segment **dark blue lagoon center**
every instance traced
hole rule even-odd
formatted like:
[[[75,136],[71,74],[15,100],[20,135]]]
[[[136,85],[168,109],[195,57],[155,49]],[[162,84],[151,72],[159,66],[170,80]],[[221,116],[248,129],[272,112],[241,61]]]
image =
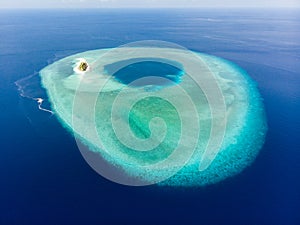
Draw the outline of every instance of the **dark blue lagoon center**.
[[[104,66],[104,69],[107,74],[114,76],[115,79],[124,84],[134,87],[138,87],[150,85],[161,86],[167,86],[177,84],[181,82],[181,78],[184,74],[184,69],[182,64],[178,62],[172,60],[159,58],[135,58],[131,59],[125,60],[115,62],[111,64]],[[140,79],[148,77],[152,77],[148,79]],[[160,78],[165,78],[163,79],[159,79]],[[157,77],[158,79],[155,79]]]

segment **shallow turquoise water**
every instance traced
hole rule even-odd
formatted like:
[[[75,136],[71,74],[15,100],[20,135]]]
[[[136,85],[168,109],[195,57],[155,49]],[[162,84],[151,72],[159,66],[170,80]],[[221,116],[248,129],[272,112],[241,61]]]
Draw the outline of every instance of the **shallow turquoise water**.
[[[47,91],[53,109],[63,125],[73,132],[78,139],[92,151],[97,153],[129,179],[137,180],[144,184],[159,183],[159,185],[178,186],[202,186],[218,182],[239,173],[253,162],[263,144],[266,130],[266,124],[263,103],[255,84],[250,78],[245,71],[233,64],[220,58],[200,53],[195,53],[209,69],[221,90],[226,106],[226,129],[222,143],[208,167],[203,170],[199,170],[208,144],[211,138],[210,134],[212,127],[212,110],[205,94],[189,76],[180,74],[180,83],[161,87],[157,83],[137,86],[131,86],[107,73],[106,66],[120,61],[119,57],[111,58],[104,57],[111,49],[104,49],[85,52],[62,59],[44,68],[40,73],[43,85]],[[91,71],[83,75],[79,75],[73,72],[74,62],[79,58],[84,58],[90,63]],[[145,144],[146,151],[141,151],[136,142],[132,141],[132,145],[124,143],[119,137],[131,130],[138,141]],[[112,123],[112,117],[114,105],[119,96],[123,97],[122,101],[118,101],[116,119],[121,127],[127,125],[130,129],[124,129],[118,132]],[[185,90],[192,102],[198,121],[191,119],[192,110],[188,101],[177,92],[178,85]],[[182,135],[184,125],[183,121],[189,121],[191,129],[195,123],[200,127],[199,134],[188,130]],[[182,150],[173,157],[173,153],[178,146],[184,149],[192,148],[192,152],[188,150]],[[180,102],[181,111],[172,105],[174,99]],[[135,103],[131,105],[128,103],[140,95],[144,96]],[[154,131],[158,132],[151,143],[147,142]],[[170,158],[163,166],[153,166]],[[103,172],[92,166],[99,173]],[[110,180],[109,175],[103,175]],[[153,118],[160,118],[160,120],[153,120]],[[220,117],[225,116],[220,112]],[[169,99],[163,99],[162,95]],[[156,140],[159,144],[153,144]],[[181,139],[183,135],[185,139]]]

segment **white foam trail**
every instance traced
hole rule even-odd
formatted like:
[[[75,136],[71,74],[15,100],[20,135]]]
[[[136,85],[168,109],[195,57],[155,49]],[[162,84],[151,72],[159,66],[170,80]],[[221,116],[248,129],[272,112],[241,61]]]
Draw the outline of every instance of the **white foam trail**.
[[[54,112],[52,111],[47,109],[42,107],[42,106],[44,99],[40,98],[34,98],[34,100],[36,100],[38,104],[38,108],[42,111],[48,112],[52,114],[53,116]]]
[[[15,82],[16,87],[17,85],[18,91],[21,97],[36,101],[38,104],[38,109],[45,112],[51,113],[52,116],[55,113],[49,109],[42,107],[42,105],[44,101],[44,99],[40,97],[36,97],[30,96],[24,92],[24,87],[29,86],[28,84],[22,85],[22,82],[25,82],[32,78],[38,74],[39,73],[35,72],[33,74],[19,80]]]

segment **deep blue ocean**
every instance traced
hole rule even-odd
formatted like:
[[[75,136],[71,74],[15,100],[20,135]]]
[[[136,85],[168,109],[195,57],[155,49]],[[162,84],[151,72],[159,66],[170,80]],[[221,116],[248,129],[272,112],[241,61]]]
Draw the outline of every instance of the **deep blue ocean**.
[[[300,30],[300,11],[294,10],[169,10],[85,10],[0,10],[0,188],[0,224],[140,224],[257,225],[300,225]],[[54,117],[38,109],[36,102],[20,96],[15,81],[34,74],[53,61],[75,53],[93,49],[114,47],[134,41],[150,39],[175,42],[189,49],[219,56],[232,61],[246,70],[257,83],[265,105],[269,127],[265,144],[255,162],[240,174],[217,184],[201,188],[190,188],[184,189],[149,187],[128,187],[113,183],[101,177],[89,167],[81,155],[73,138]]]

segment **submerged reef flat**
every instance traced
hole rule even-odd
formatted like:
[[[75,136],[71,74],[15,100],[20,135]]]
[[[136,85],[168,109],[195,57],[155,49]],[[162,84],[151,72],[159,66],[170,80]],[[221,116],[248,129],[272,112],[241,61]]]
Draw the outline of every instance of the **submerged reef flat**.
[[[64,58],[44,68],[40,73],[43,86],[46,90],[53,110],[63,125],[73,132],[78,141],[81,152],[89,164],[99,173],[109,179],[123,184],[144,185],[157,183],[162,186],[203,186],[215,183],[237,174],[253,162],[263,144],[267,128],[262,100],[255,84],[244,70],[230,62],[214,56],[195,52],[191,52],[194,58],[198,59],[211,75],[201,79],[201,87],[189,73],[194,73],[198,77],[204,76],[203,70],[188,70],[190,60],[184,61],[187,53],[181,50],[157,49],[169,53],[159,58],[155,55],[139,56],[136,52],[140,50],[144,52],[156,52],[156,48],[139,48],[129,47],[122,50],[128,55],[127,59],[119,50],[103,49],[84,52]],[[79,59],[84,59],[88,64],[88,72],[81,69],[81,73],[76,73]],[[224,109],[221,104],[211,103],[212,96],[217,95],[217,90],[221,93]],[[215,82],[218,90],[210,88],[209,82]],[[173,51],[180,57],[179,61],[171,57]],[[215,136],[221,137],[220,145]],[[95,158],[101,158],[100,162]]]

